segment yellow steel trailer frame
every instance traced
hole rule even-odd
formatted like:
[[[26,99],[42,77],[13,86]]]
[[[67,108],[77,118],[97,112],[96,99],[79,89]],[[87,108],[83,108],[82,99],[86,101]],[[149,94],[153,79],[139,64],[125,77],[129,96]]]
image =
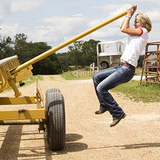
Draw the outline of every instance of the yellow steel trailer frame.
[[[37,108],[37,109],[28,110],[24,109],[16,110],[1,110],[0,113],[0,121],[5,120],[28,120],[41,119],[45,119],[45,112],[43,100],[42,96],[38,88],[38,79],[36,82],[36,96],[31,96],[13,97],[0,97],[0,105],[11,105],[28,104],[36,104]]]
[[[45,128],[44,126],[46,118],[46,115],[43,102],[43,99],[38,88],[38,83],[37,81],[36,94],[35,96],[22,96],[22,93],[21,93],[15,83],[19,83],[21,87],[24,84],[23,81],[26,78],[32,75],[32,64],[33,64],[54,53],[62,48],[89,34],[106,25],[118,19],[127,14],[127,10],[123,12],[115,16],[96,26],[82,33],[67,41],[48,51],[40,55],[21,65],[19,63],[17,59],[19,57],[15,56],[14,56],[0,60],[0,92],[1,92],[5,89],[11,86],[14,91],[15,95],[14,96],[16,97],[0,97],[0,105],[9,105],[30,104],[37,104],[37,109],[30,110],[26,109],[14,110],[1,110],[0,113],[0,121],[13,120],[32,120],[30,121],[37,119],[40,121],[40,129],[44,130]]]
[[[21,93],[20,93],[12,78],[10,78],[10,81],[13,81],[12,83],[10,82],[9,83],[15,92],[15,97],[0,97],[0,105],[19,105],[32,104],[36,105],[36,109],[27,109],[9,110],[1,110],[0,113],[0,124],[9,124],[12,122],[8,123],[6,122],[11,121],[15,123],[13,124],[18,124],[18,123],[14,121],[21,120],[30,120],[29,123],[32,124],[39,124],[39,131],[41,130],[45,130],[46,116],[47,113],[46,112],[44,106],[44,99],[40,91],[38,80],[36,80],[36,92],[35,96],[18,96],[17,98],[17,95],[21,95]],[[26,122],[22,121],[19,124],[25,123]],[[28,74],[25,75],[30,75],[30,73]]]

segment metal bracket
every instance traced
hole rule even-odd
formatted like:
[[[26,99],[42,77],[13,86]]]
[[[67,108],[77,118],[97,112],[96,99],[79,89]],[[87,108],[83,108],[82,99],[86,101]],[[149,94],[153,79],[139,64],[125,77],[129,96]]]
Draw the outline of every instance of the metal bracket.
[[[46,121],[42,120],[43,121],[39,120],[39,129],[38,127],[39,133],[42,129],[45,133],[45,122]]]

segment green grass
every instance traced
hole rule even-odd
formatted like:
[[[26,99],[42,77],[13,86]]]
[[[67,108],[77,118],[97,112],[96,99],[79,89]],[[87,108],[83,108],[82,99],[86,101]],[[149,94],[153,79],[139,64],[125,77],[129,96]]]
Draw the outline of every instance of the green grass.
[[[37,78],[40,82],[41,81],[43,80],[43,75],[37,75],[35,76],[31,76],[23,80],[23,82],[25,83],[24,87],[25,86],[29,85],[35,82]],[[6,89],[3,91],[7,91],[13,89],[10,87]],[[16,85],[18,88],[20,87],[18,82]]]
[[[71,72],[67,72],[63,74],[61,74],[61,77],[65,79],[66,80],[81,80],[90,79],[93,77],[91,76],[84,77],[78,78],[77,78],[70,73]],[[135,76],[140,76],[142,71],[142,68],[136,68]]]
[[[51,75],[49,75],[50,79],[55,80],[53,76]]]
[[[147,84],[143,83],[140,85],[139,81],[135,81],[133,80],[129,82],[118,86],[111,90],[112,91],[119,93],[123,93],[124,95],[128,97],[134,101],[138,102],[141,101],[145,103],[152,102],[160,102],[160,85],[158,84]]]
[[[123,95],[132,100],[137,102],[141,101],[145,103],[154,102],[160,102],[160,84],[148,84],[142,83],[140,86],[140,81],[137,81],[133,80],[129,82],[118,86],[111,90],[112,91],[118,93],[118,94],[123,93]],[[80,80],[90,79],[93,77],[89,76],[91,77],[76,78],[68,72],[61,75],[62,77],[63,78],[67,80]],[[140,76],[141,74],[142,69],[141,68],[137,68],[136,71],[135,76]]]
[[[135,76],[141,76],[142,70],[143,69],[139,67],[137,68],[136,68],[135,72]]]
[[[41,81],[43,80],[43,75],[37,75],[35,76],[31,76],[23,80],[24,83],[25,81],[25,85],[28,85],[34,83],[36,80],[37,79]]]
[[[66,80],[80,80],[91,79],[93,77],[91,76],[78,78],[74,77],[71,73],[67,72],[63,74],[61,74],[61,77]]]

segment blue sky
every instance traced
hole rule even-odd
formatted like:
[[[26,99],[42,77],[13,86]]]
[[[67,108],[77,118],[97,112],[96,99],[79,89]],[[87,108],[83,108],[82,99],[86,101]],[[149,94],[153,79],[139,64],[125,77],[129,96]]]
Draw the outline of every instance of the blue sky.
[[[54,48],[58,45],[81,33],[118,14],[124,11],[128,7],[133,4],[137,4],[138,6],[136,13],[143,13],[147,14],[150,18],[152,22],[153,28],[149,35],[150,37],[149,42],[154,41],[160,41],[160,30],[159,32],[160,25],[160,21],[159,17],[160,13],[160,1],[156,0],[121,0],[123,1],[115,0],[83,0],[79,1],[71,0],[31,0],[0,0],[0,37],[9,36],[13,39],[15,35],[21,33],[25,33],[28,37],[28,41],[37,42],[43,41]],[[111,41],[120,40],[124,43],[126,35],[120,32],[120,26],[124,18],[123,17],[114,22],[96,31],[81,39],[82,40],[87,40],[92,39],[103,41]],[[56,52],[62,52],[67,51],[68,46]],[[130,26],[133,26],[134,17],[133,16]]]

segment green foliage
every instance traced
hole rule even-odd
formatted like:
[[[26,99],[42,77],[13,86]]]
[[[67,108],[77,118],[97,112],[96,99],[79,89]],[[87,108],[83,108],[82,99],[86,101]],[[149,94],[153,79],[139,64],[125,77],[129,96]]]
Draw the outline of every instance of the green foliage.
[[[120,93],[121,92],[128,97],[133,100],[137,102],[141,101],[145,103],[152,102],[160,102],[159,96],[160,98],[160,91],[159,93],[160,87],[160,85],[158,84],[147,84],[143,83],[140,85],[139,81],[135,81],[133,80],[129,82],[118,86],[113,89],[112,90],[112,91]]]
[[[31,84],[35,82],[37,78],[39,81],[43,81],[44,80],[42,75],[35,75],[37,76],[32,76],[28,77],[22,81],[25,82],[25,86]],[[19,86],[18,85],[18,87],[19,87]]]
[[[73,43],[73,46],[70,46],[68,47],[69,51],[67,53],[57,54],[59,60],[61,64],[64,71],[68,71],[70,69],[69,67],[70,65],[74,66],[82,68],[86,66],[89,66],[92,62],[97,63],[97,53],[96,49],[97,43],[100,41],[96,41],[92,39],[88,40],[90,41],[77,41]]]
[[[61,74],[61,77],[65,79],[66,80],[84,80],[91,79],[92,76],[83,77],[79,78],[77,78],[72,74],[69,72],[65,72],[67,73]]]
[[[144,58],[144,55],[140,55],[138,62],[138,63],[137,67],[142,67]]]
[[[14,55],[14,51],[12,47],[10,46],[14,43],[12,42],[10,37],[4,38],[2,37],[1,41],[0,42],[0,59],[3,59],[9,56],[13,56]]]
[[[89,66],[85,66],[84,69],[84,70],[88,71],[86,70],[90,70],[90,67]]]
[[[75,80],[76,79],[73,75],[68,72],[65,73],[60,76],[66,80]]]
[[[91,39],[87,42],[88,41],[83,42],[85,41],[76,41],[74,44],[74,46],[70,46],[69,48],[68,55],[69,56],[71,60],[71,64],[74,65],[83,67],[88,65],[88,66],[92,63],[94,62],[95,64],[97,61],[97,53],[96,49],[97,43],[100,41],[96,41],[92,39]]]
[[[39,74],[59,74],[63,71],[66,72],[69,70],[73,70],[83,68],[86,66],[88,66],[93,63],[97,64],[97,52],[96,47],[98,42],[101,42],[91,39],[88,41],[77,41],[72,44],[74,45],[68,47],[69,51],[68,52],[60,53],[56,54],[54,53],[51,55],[40,61],[33,64],[33,70],[32,70],[34,75]],[[33,43],[31,42],[27,42],[27,36],[23,33],[19,33],[21,34],[16,34],[15,39],[13,42],[10,37],[4,38],[1,39],[0,44],[0,59],[3,59],[10,56],[17,55],[20,63],[21,64],[30,60],[50,49],[51,49],[51,46],[48,46],[47,43],[43,42],[37,42]],[[143,60],[145,55],[141,55],[138,62],[138,67],[142,67]],[[76,67],[71,67],[74,66]]]
[[[12,42],[10,38],[5,39],[1,42],[0,43],[0,59],[2,59],[10,56],[17,55],[20,63],[21,64],[30,60],[50,49],[51,49],[51,46],[48,46],[47,43],[43,42],[37,42],[33,43],[31,42],[27,42],[27,36],[23,33],[21,34],[16,34],[14,43]],[[61,65],[55,53],[53,53],[53,54],[45,58],[40,61],[33,64],[33,70],[32,70],[34,75],[39,74],[57,74],[61,73]],[[11,47],[12,46],[14,47]]]
[[[60,54],[60,53],[56,54],[54,53],[51,55],[40,61],[33,64],[33,70],[32,70],[34,75],[39,74],[59,74],[63,71],[65,72],[71,69],[73,70],[73,68],[69,67],[75,65],[75,69],[82,68],[86,66],[89,66],[92,62],[97,63],[97,54],[96,49],[97,43],[100,41],[96,41],[92,39],[88,40],[90,41],[78,41],[74,42],[73,46],[68,47],[69,51],[65,53]],[[27,42],[27,37],[28,36],[23,33],[19,33],[21,34],[16,34],[15,39],[13,42],[10,37],[4,38],[0,43],[0,59],[3,59],[17,54],[20,64],[22,64],[49,50],[52,48],[46,44],[48,43],[42,42],[37,42],[33,43],[31,42]]]
[[[83,42],[84,41],[76,41],[75,43],[74,41],[74,46],[70,46],[68,47],[69,49],[68,54],[70,61],[71,65],[81,66],[82,64],[82,57],[81,53]]]
[[[31,84],[35,82],[37,78],[39,81],[43,81],[44,80],[42,75],[35,75],[37,76],[32,76],[28,77],[22,81],[26,84],[24,86],[30,85]],[[6,89],[5,88],[4,92],[12,89],[12,87],[10,87]],[[19,83],[18,83],[15,85],[19,88],[20,88]],[[23,87],[23,86],[22,85],[22,87]]]
[[[83,44],[82,49],[82,55],[83,67],[87,65],[89,66],[92,62],[93,63],[97,64],[97,48],[96,50],[97,43],[100,41],[96,41],[92,39],[90,39],[87,43],[86,40]]]
[[[148,84],[142,83],[140,86],[140,81],[137,81],[133,80],[127,83],[122,84],[112,89],[111,91],[116,92],[117,92],[120,96],[122,92],[124,97],[125,95],[128,99],[128,97],[134,101],[138,102],[141,101],[145,103],[152,102],[160,102],[160,91],[159,93],[160,88],[160,84]],[[78,80],[91,79],[92,77],[92,76],[80,78],[77,78],[70,73],[72,72],[67,72],[61,75],[64,79],[69,80]]]
[[[135,73],[136,76],[141,76],[142,72],[142,68],[141,67],[137,67],[139,68],[136,68]]]
[[[69,70],[70,60],[68,55],[69,54],[65,52],[63,53],[58,53],[57,56],[58,60],[61,65],[62,70],[65,72]]]

